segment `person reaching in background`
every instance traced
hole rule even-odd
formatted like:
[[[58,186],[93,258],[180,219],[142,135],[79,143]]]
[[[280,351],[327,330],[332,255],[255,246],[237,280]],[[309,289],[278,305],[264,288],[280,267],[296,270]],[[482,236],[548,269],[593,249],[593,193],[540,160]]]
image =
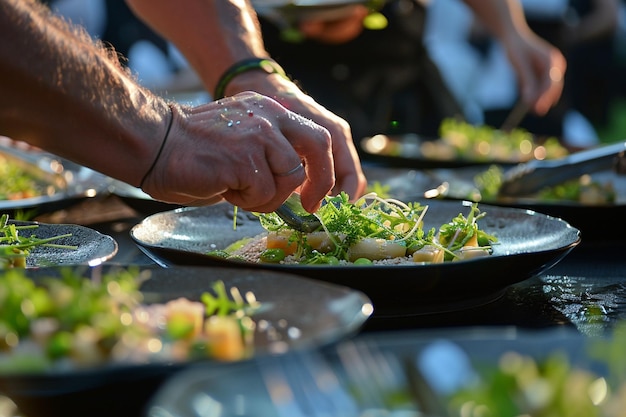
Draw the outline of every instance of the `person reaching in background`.
[[[315,12],[292,16],[287,20],[273,8],[263,7],[263,0],[255,0],[260,9],[262,28],[268,51],[305,90],[322,104],[350,122],[356,138],[380,133],[415,133],[435,137],[442,120],[449,117],[462,117],[471,121],[480,121],[480,114],[471,111],[459,94],[474,88],[459,55],[449,56],[450,70],[446,75],[440,68],[424,38],[426,34],[433,37],[441,35],[445,28],[433,31],[427,26],[444,25],[449,29],[455,16],[443,15],[444,20],[429,21],[430,8],[439,8],[438,1],[388,0],[378,12],[372,14],[368,4],[351,4],[327,13]],[[543,116],[557,102],[562,92],[566,62],[561,52],[530,29],[517,0],[465,0],[465,4],[503,46],[516,75],[520,94],[531,112]],[[371,30],[373,17],[382,17],[386,24]],[[461,80],[452,86],[450,79]]]
[[[215,95],[220,74],[211,63],[220,62],[223,71],[245,57],[272,56],[301,89],[285,77],[262,71],[241,71],[218,89],[218,96],[251,89],[276,98],[285,106],[327,127],[339,145],[346,140],[381,133],[417,132],[431,136],[437,135],[441,120],[446,117],[467,118],[467,108],[458,99],[458,91],[471,91],[472,85],[458,85],[452,90],[430,57],[423,43],[423,32],[431,6],[439,5],[437,0],[428,6],[417,0],[391,0],[385,3],[381,13],[371,13],[370,3],[338,5],[325,9],[316,6],[316,12],[299,15],[288,22],[291,36],[285,41],[285,20],[274,5],[266,8],[262,0],[242,1],[220,0],[188,0],[182,8],[163,0],[127,0],[128,4],[142,20],[135,30],[115,26],[107,28],[103,36],[109,36],[115,46],[115,39],[144,30],[146,25],[176,45],[185,45],[180,51],[207,91]],[[467,4],[505,45],[518,76],[526,103],[538,114],[544,114],[560,97],[566,64],[560,52],[530,31],[516,1],[468,0]],[[387,22],[383,28],[373,29],[372,18],[382,16]],[[123,0],[109,0],[107,7],[121,9]],[[349,122],[348,128],[329,114],[328,110]],[[455,70],[459,79],[467,79],[464,69]],[[257,46],[246,47],[251,38]],[[294,42],[294,28],[299,38]],[[119,40],[121,46],[128,44]]]
[[[613,64],[615,35],[618,22],[619,0],[522,0],[522,4],[529,26],[539,35],[561,50],[568,62],[568,70],[564,77],[564,89],[560,99],[547,114],[540,116],[530,114],[521,121],[520,126],[540,136],[560,138],[565,145],[574,150],[595,146],[600,142],[596,128],[607,124],[608,109],[616,81],[615,68]],[[492,125],[502,123],[517,101],[517,92],[511,82],[516,80],[514,70],[506,60],[504,50],[486,33],[478,31],[473,40],[485,54],[482,78],[476,81],[476,98],[485,110],[485,122]]]

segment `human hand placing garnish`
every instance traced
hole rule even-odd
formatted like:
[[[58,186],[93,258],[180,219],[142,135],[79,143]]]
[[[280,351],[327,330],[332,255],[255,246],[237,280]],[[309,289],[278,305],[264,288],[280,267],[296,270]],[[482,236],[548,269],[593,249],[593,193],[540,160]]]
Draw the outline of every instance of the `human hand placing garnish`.
[[[269,212],[277,208],[296,188],[300,189],[303,205],[308,211],[315,211],[334,185],[334,171],[330,135],[326,129],[286,109],[274,100],[256,93],[246,92],[194,108],[171,105],[173,122],[161,152],[153,168],[142,183],[142,188],[153,197],[165,201],[175,201],[188,205],[205,205],[224,199],[248,211]]]

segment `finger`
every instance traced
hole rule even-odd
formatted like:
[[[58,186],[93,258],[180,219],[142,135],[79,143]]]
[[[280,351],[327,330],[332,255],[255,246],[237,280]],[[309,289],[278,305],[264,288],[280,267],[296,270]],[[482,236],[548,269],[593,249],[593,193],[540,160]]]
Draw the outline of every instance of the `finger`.
[[[367,185],[367,181],[361,167],[358,154],[350,133],[348,128],[348,133],[341,131],[332,131],[333,137],[333,153],[336,179],[336,183],[331,192],[336,195],[343,191],[349,195],[351,201],[354,201],[364,193]],[[343,137],[343,141],[338,139]]]
[[[243,178],[242,186],[232,187],[222,194],[228,201],[250,211],[267,212],[274,211],[279,205],[283,203],[292,192],[301,185],[305,178],[305,172],[304,165],[287,141],[283,139],[285,143],[280,146],[272,146],[267,156],[256,159],[251,159],[249,164],[241,164],[238,175]]]
[[[300,116],[291,113],[289,117],[279,117],[279,125],[280,129],[302,160],[307,175],[302,184],[302,191],[301,198],[303,206],[308,212],[315,212],[319,207],[323,198],[328,194],[335,184],[335,176],[331,137],[328,130]]]

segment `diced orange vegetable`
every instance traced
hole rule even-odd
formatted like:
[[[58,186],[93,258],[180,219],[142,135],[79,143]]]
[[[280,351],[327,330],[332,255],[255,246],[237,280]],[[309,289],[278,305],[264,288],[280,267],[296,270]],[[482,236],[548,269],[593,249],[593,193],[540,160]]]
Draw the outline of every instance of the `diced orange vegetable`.
[[[291,255],[295,253],[297,249],[297,242],[294,241],[290,242],[289,240],[292,234],[291,232],[269,232],[267,236],[266,245],[267,249],[282,249],[286,256]]]
[[[444,260],[444,251],[435,247],[431,246],[426,246],[421,249],[414,252],[413,255],[413,261],[423,263],[421,262],[432,263],[442,263]]]

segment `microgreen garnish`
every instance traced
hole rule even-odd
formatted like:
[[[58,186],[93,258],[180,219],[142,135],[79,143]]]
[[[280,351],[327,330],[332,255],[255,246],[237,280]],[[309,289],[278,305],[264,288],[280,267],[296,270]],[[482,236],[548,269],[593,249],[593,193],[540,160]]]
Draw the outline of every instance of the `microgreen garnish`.
[[[0,216],[0,269],[12,267],[26,267],[26,258],[35,246],[44,246],[72,250],[76,250],[78,247],[74,245],[64,245],[53,243],[54,241],[71,236],[71,234],[63,234],[45,238],[39,238],[34,234],[25,237],[24,232],[30,230],[36,230],[39,226],[35,223],[32,224],[18,225],[14,223],[9,223],[9,217],[6,213]]]

